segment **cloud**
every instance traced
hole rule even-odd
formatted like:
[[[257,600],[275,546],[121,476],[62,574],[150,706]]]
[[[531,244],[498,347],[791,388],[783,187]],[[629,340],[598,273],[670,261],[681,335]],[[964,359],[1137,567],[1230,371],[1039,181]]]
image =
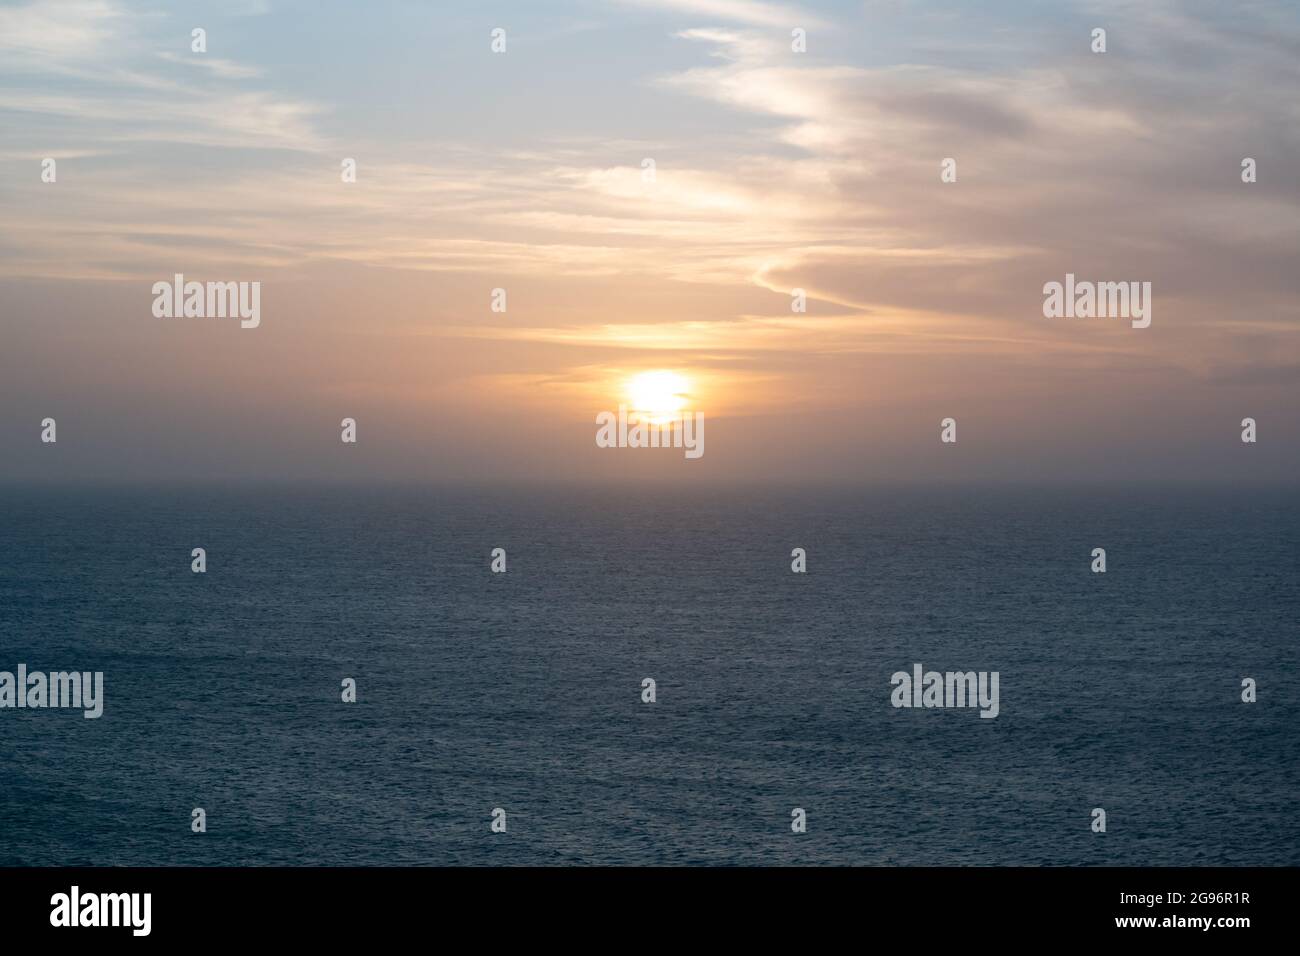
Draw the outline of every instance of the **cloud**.
[[[215,76],[225,79],[242,79],[258,77],[264,73],[259,68],[208,55],[183,55],[172,52],[159,53],[160,58],[170,62],[208,71]]]
[[[915,308],[992,320],[1011,311],[1032,317],[1043,277],[1074,271],[1156,280],[1168,317],[1192,324],[1221,322],[1223,309],[1206,308],[1207,296],[1255,309],[1282,309],[1290,279],[1281,249],[1300,250],[1300,203],[1282,190],[1242,193],[1229,140],[1244,144],[1276,141],[1275,123],[1294,107],[1257,89],[1258,78],[1235,59],[1217,90],[1145,32],[1174,29],[1167,10],[1154,24],[1131,27],[1129,42],[1149,39],[1148,55],[1134,64],[1021,60],[992,71],[913,63],[870,67],[796,65],[767,39],[730,31],[686,30],[683,39],[711,44],[718,63],[661,77],[658,85],[777,123],[771,135],[805,154],[786,163],[789,180],[801,179],[805,208],[823,219],[836,241],[803,245],[795,234],[759,280],[780,286],[807,285],[832,301],[864,308]],[[937,175],[941,158],[957,158],[959,182],[942,186]],[[1207,102],[1249,99],[1252,110],[1206,113]],[[753,181],[736,170],[728,189],[743,196]],[[777,216],[751,221],[751,234],[762,234],[764,219],[775,229],[787,222]],[[1240,258],[1250,266],[1227,269],[1211,264]],[[1202,36],[1199,23],[1176,35]],[[1286,165],[1286,152],[1274,149],[1272,161]],[[1200,172],[1207,160],[1217,164],[1213,176]]]
[[[122,144],[146,142],[242,149],[320,150],[325,144],[312,122],[323,110],[317,105],[265,89],[232,89],[226,81],[255,79],[263,75],[259,67],[201,54],[160,52],[147,30],[167,21],[127,12],[106,0],[71,0],[67,4],[39,0],[21,7],[0,7],[0,50],[13,53],[0,61],[0,110],[19,118],[11,144],[28,136],[46,156],[52,152],[121,150]]]
[[[626,4],[682,12],[697,18],[709,18],[732,21],[752,26],[786,30],[787,35],[792,28],[819,26],[824,22],[801,9],[785,4],[747,0],[620,0]]]
[[[26,4],[0,7],[0,50],[6,54],[44,58],[84,58],[95,55],[114,34],[123,12],[107,0],[35,0]]]
[[[842,409],[845,429],[886,408],[874,426],[900,428],[938,401],[1014,428],[1029,425],[1051,450],[1088,462],[1115,449],[1051,436],[1067,420],[1089,429],[1100,404],[1178,414],[1237,403],[1251,412],[1294,385],[1300,358],[1294,272],[1300,245],[1295,20],[1252,4],[1229,13],[1201,3],[1065,4],[1049,18],[961,2],[909,4],[836,7],[849,12],[804,55],[791,53],[788,29],[815,23],[792,5],[638,1],[663,13],[668,29],[624,31],[603,8],[604,33],[590,49],[605,82],[590,92],[566,84],[577,43],[551,43],[539,32],[525,56],[490,57],[478,27],[439,17],[428,35],[391,36],[381,22],[323,7],[312,33],[339,55],[339,69],[313,74],[312,52],[295,61],[291,17],[238,22],[225,37],[239,61],[186,55],[183,25],[161,14],[125,17],[110,3],[87,4],[88,18],[50,24],[67,8],[43,2],[0,8],[0,165],[0,275],[21,336],[15,355],[79,353],[90,398],[113,387],[182,399],[207,380],[202,406],[217,408],[229,375],[208,351],[217,327],[148,322],[148,283],[173,273],[263,280],[275,320],[229,355],[250,408],[290,408],[322,387],[385,401],[397,394],[418,423],[453,400],[466,406],[466,431],[493,431],[490,411],[555,401],[544,422],[608,401],[611,380],[637,367],[683,366],[714,388],[708,408],[753,413],[797,404]],[[1142,333],[1118,323],[1044,321],[1041,286],[1069,271],[1085,279],[1153,281],[1155,324]],[[1091,56],[1079,25],[1105,14],[1112,53]],[[509,287],[510,315],[490,314],[485,290]],[[70,347],[53,338],[47,317],[83,331]],[[1260,183],[1241,184],[1238,163],[1247,154],[1259,160]],[[58,186],[39,183],[38,160],[59,157]],[[358,157],[360,180],[340,182],[341,157]],[[943,158],[956,158],[958,182],[939,182]],[[808,312],[791,311],[792,289],[807,291]],[[653,182],[643,176],[642,157],[657,160]],[[40,360],[18,371],[48,377]]]
[[[1252,71],[1250,32],[1239,25],[1215,79],[1176,57],[1180,42],[1202,42],[1207,27],[1167,8],[1134,7],[1122,26],[1125,42],[1143,46],[1144,58],[1065,58],[1024,45],[1025,55],[975,67],[929,62],[841,62],[792,56],[784,37],[739,16],[770,16],[725,5],[740,25],[687,29],[676,34],[702,61],[658,77],[644,95],[669,103],[682,97],[717,108],[727,135],[636,144],[595,134],[507,149],[436,141],[400,143],[354,136],[342,154],[317,130],[320,106],[226,79],[253,79],[257,68],[221,61],[198,63],[152,51],[135,66],[86,72],[105,87],[0,93],[0,109],[67,121],[78,149],[140,153],[101,174],[95,190],[60,184],[69,206],[50,199],[12,209],[11,223],[40,237],[5,260],[5,274],[138,276],[183,247],[192,259],[279,269],[338,262],[409,273],[689,284],[723,314],[702,317],[590,314],[489,334],[566,348],[662,348],[673,340],[716,352],[727,341],[834,349],[933,348],[976,341],[990,350],[1034,349],[1077,362],[1113,350],[1141,351],[1151,341],[1041,322],[1041,284],[1066,273],[1155,282],[1159,326],[1179,328],[1179,364],[1202,368],[1247,321],[1260,323],[1254,340],[1286,362],[1298,347],[1287,340],[1300,219],[1297,196],[1263,184],[1243,191],[1235,173],[1241,149],[1258,153],[1269,180],[1284,184],[1295,133],[1284,120],[1295,107]],[[296,152],[193,174],[145,151],[152,143]],[[338,183],[339,155],[362,156],[362,181],[346,188]],[[805,288],[817,311],[796,323],[789,316],[789,289]],[[957,159],[958,183],[939,183],[939,162]],[[656,178],[647,183],[637,163],[642,155],[657,156]],[[1261,55],[1273,70],[1288,71],[1273,41]]]

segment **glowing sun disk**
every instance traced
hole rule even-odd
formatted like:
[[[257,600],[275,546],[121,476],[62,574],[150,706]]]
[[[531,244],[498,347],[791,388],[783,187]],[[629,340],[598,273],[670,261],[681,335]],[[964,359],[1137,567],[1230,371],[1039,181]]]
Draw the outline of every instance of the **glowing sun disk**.
[[[677,418],[686,407],[689,395],[690,383],[684,376],[669,370],[651,370],[634,375],[626,384],[630,410],[645,416],[652,422],[660,423]]]

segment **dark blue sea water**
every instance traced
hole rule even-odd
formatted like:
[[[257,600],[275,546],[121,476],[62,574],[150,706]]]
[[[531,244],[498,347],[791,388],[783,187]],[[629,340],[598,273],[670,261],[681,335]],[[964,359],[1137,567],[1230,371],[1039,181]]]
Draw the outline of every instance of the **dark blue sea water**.
[[[0,864],[1300,864],[1300,702],[1298,513],[1294,494],[1243,490],[605,490],[218,489],[42,490],[0,490],[0,670],[103,670],[107,704],[99,721],[72,711],[0,710]],[[891,708],[889,676],[918,662],[937,670],[998,670],[1001,714]],[[790,573],[790,550],[808,549],[809,574]],[[489,573],[491,548],[507,549],[508,573]],[[208,573],[190,573],[190,550],[207,548]],[[1092,548],[1107,548],[1107,574],[1089,572]],[[191,808],[207,810],[208,833],[190,833]],[[1109,832],[1091,833],[1091,808],[1106,808]],[[807,809],[808,833],[791,833],[791,808]],[[342,678],[358,680],[359,702],[340,702]],[[489,831],[492,808],[506,808],[508,832]],[[1244,676],[1258,681],[1258,703],[1240,701]],[[658,702],[641,703],[641,680],[657,680]]]

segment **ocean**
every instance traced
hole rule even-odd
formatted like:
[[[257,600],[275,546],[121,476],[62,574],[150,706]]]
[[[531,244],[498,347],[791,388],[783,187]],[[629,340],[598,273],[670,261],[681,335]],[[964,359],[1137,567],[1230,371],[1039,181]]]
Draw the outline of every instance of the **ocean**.
[[[1293,490],[1178,488],[695,488],[667,486],[612,488],[205,487],[0,489],[0,671],[103,671],[104,715],[91,721],[74,709],[0,709],[0,865],[680,865],[1300,865],[1298,497]],[[999,716],[985,720],[976,709],[892,707],[892,673],[932,670],[999,672]],[[791,573],[792,548],[807,549],[807,574]],[[506,550],[507,573],[490,571],[492,549]],[[207,572],[190,571],[194,547],[206,549]],[[1096,547],[1106,549],[1106,573],[1089,570]],[[1106,810],[1106,833],[1092,832],[1093,808]],[[191,832],[193,809],[204,808],[207,832]],[[357,702],[341,701],[344,679],[356,680]],[[793,809],[806,811],[807,832],[792,832]],[[1242,702],[1245,677],[1257,682],[1257,702]],[[506,832],[492,832],[493,809],[505,810]],[[643,679],[655,680],[655,702],[642,702]]]

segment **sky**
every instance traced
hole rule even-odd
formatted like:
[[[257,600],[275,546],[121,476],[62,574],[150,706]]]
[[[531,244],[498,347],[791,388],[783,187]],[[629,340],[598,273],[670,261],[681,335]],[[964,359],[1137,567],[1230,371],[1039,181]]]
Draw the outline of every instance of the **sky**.
[[[1300,468],[1300,6],[1283,2],[865,0],[809,3],[673,0],[310,3],[257,0],[178,4],[96,0],[0,2],[0,481],[662,481],[713,482],[1294,481]],[[630,379],[655,370],[677,375],[679,404],[704,416],[705,453],[596,446],[596,416],[628,401]],[[1077,279],[1152,283],[1152,322],[1043,316],[1044,283]],[[154,315],[152,286],[179,273],[192,281],[261,282],[261,322]],[[357,420],[357,443],[340,442],[342,418]],[[1257,420],[1257,443],[1240,441],[1244,417]],[[57,443],[40,441],[44,418],[57,420]],[[941,442],[941,420],[955,418],[957,442]],[[1241,181],[1245,157],[1256,161],[1256,182]],[[341,162],[356,160],[356,182],[343,182]],[[792,311],[792,290],[805,290],[806,312]],[[492,311],[494,288],[506,290],[506,311]],[[206,30],[206,51],[192,50],[193,29]],[[1106,30],[1106,52],[1092,50],[1094,29]]]

